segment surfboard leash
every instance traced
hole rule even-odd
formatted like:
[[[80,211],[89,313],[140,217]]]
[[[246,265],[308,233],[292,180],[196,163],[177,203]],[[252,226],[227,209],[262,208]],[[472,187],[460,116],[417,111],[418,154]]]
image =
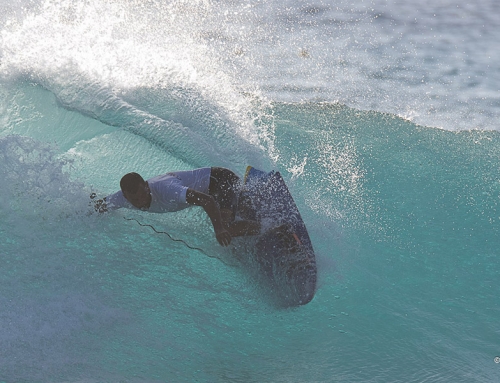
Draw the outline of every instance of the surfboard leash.
[[[231,266],[223,260],[221,258],[207,254],[203,249],[189,245],[188,243],[181,239],[177,239],[172,237],[168,232],[164,231],[160,231],[158,230],[153,226],[149,224],[145,224],[141,223],[138,219],[132,218],[123,217],[125,220],[130,221],[134,221],[139,225],[143,227],[148,227],[152,229],[155,233],[160,234],[164,234],[168,236],[170,240],[174,241],[175,242],[180,242],[190,249],[195,250],[200,252],[206,256],[220,260],[220,261],[228,266]]]
[[[144,224],[134,218],[131,218],[123,217],[125,220],[130,221],[134,221],[138,224],[143,227],[150,227],[155,233],[160,234],[164,234],[168,236],[172,241],[179,242],[183,243],[185,246],[193,250],[196,250],[203,253],[203,254],[207,255],[203,250],[203,249],[196,247],[194,247],[185,242],[184,240],[180,239],[173,238],[168,232],[164,231],[160,231],[158,230],[153,226],[149,224]]]

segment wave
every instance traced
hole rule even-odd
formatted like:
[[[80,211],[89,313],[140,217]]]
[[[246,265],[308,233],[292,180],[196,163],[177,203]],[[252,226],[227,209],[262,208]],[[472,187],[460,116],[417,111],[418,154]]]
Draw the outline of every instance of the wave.
[[[272,132],[256,130],[253,122],[261,118],[254,104],[259,100],[243,89],[228,75],[206,45],[197,42],[183,25],[175,15],[193,12],[193,6],[182,3],[161,4],[149,3],[147,12],[133,12],[139,4],[115,2],[104,3],[94,2],[90,8],[70,1],[45,1],[36,12],[27,15],[21,23],[10,23],[4,31],[2,42],[2,70],[4,81],[23,81],[37,84],[50,91],[62,106],[98,120],[107,126],[118,126],[143,137],[195,166],[206,165],[209,158],[217,157],[220,163],[239,161],[237,152],[225,149],[234,144],[249,151],[254,150],[255,162],[259,159],[264,148],[272,146]],[[150,27],[172,21],[172,26],[156,31],[153,39]],[[201,1],[193,19],[201,18],[208,9]],[[196,143],[197,150],[190,150],[184,142]],[[169,137],[162,136],[166,130]],[[151,26],[144,31],[144,25]]]
[[[339,3],[337,7],[305,5],[271,0],[247,5],[231,2],[198,1],[187,4],[182,1],[107,1],[44,0],[4,6],[0,50],[2,77],[22,76],[29,81],[35,81],[53,92],[63,104],[99,115],[99,107],[83,97],[86,90],[95,95],[102,90],[104,101],[115,96],[141,110],[151,107],[150,103],[135,105],[144,94],[141,90],[165,89],[164,99],[160,98],[153,115],[169,114],[173,120],[184,125],[194,116],[203,124],[198,108],[209,108],[203,117],[208,120],[218,113],[218,123],[236,126],[238,135],[253,143],[270,136],[267,130],[256,135],[252,122],[259,119],[253,104],[269,98],[281,102],[319,101],[339,102],[358,109],[383,111],[412,119],[417,123],[454,130],[471,128],[496,129],[495,117],[498,113],[498,104],[493,91],[496,83],[495,74],[487,70],[488,62],[479,58],[493,46],[495,28],[483,32],[488,17],[491,0],[484,0],[480,12],[474,12],[466,26],[459,25],[451,12],[440,12],[430,19],[425,11],[421,20],[407,20],[407,10],[394,15],[400,5],[378,4],[368,11],[363,4]],[[468,42],[471,30],[484,36],[482,44],[469,44],[450,53],[450,41],[454,41],[458,47]],[[442,35],[435,45],[429,43],[437,38],[427,24],[435,25]],[[394,24],[401,28],[400,33],[392,34]]]
[[[266,106],[255,130],[273,129],[273,152],[264,152],[262,162],[272,163],[284,175],[308,228],[318,258],[319,286],[316,298],[301,311],[283,314],[296,332],[308,334],[306,350],[323,350],[307,363],[316,368],[319,380],[323,366],[335,362],[334,370],[354,381],[365,375],[352,371],[353,362],[370,359],[372,369],[413,359],[415,368],[390,370],[393,379],[430,375],[463,376],[447,359],[456,357],[476,377],[496,373],[481,367],[479,360],[489,358],[495,347],[486,335],[495,329],[495,293],[491,286],[498,271],[494,259],[498,245],[499,134],[491,131],[469,131],[453,132],[420,126],[393,115],[352,109],[340,104],[312,103],[273,103]],[[143,127],[133,112],[117,108],[114,127],[75,108],[63,108],[47,90],[25,84],[15,90],[1,141],[3,182],[1,189],[4,237],[13,239],[1,246],[17,269],[8,267],[8,282],[14,287],[30,278],[32,265],[27,259],[38,258],[35,273],[50,273],[41,279],[51,295],[49,306],[58,305],[85,331],[100,335],[107,344],[77,336],[71,324],[54,340],[66,354],[73,352],[70,344],[79,344],[92,351],[96,346],[105,350],[117,341],[107,328],[122,328],[117,336],[153,349],[146,356],[156,376],[173,376],[155,356],[155,351],[174,359],[169,350],[175,349],[187,358],[178,365],[185,377],[193,347],[202,354],[226,341],[217,337],[201,344],[185,324],[186,318],[207,333],[225,328],[230,332],[241,326],[240,313],[252,312],[257,321],[270,320],[268,310],[248,276],[233,265],[245,249],[223,252],[214,241],[207,218],[197,211],[154,217],[142,213],[133,217],[205,251],[209,257],[123,219],[130,218],[129,212],[119,212],[104,219],[84,214],[91,190],[103,194],[114,191],[123,172],[133,168],[150,175],[160,174],[165,168],[194,166],[169,147],[169,124],[160,125],[158,135],[151,138],[130,131],[131,126]],[[119,366],[120,353],[88,357],[86,376],[98,376],[106,372],[132,374],[140,370],[140,358],[125,369]],[[24,367],[43,356],[45,335],[52,331],[39,335],[19,327],[15,345],[27,334],[35,339],[35,347],[29,359],[17,358]],[[172,340],[166,332],[156,341],[162,321],[160,317],[173,319],[175,329],[187,335],[181,341]],[[343,357],[331,351],[338,347],[339,335],[363,333],[363,328],[370,328],[370,347],[353,335],[342,339],[342,350],[358,350]],[[240,150],[241,163],[230,164],[235,171],[243,172],[243,161],[251,161],[253,152],[247,143],[225,149]],[[51,370],[71,376],[67,366],[75,363],[54,352]],[[53,279],[68,287],[76,280],[86,294],[62,297]],[[245,365],[250,375],[272,380],[276,366],[268,365],[258,372]],[[313,327],[331,336],[315,339],[305,323],[312,312],[316,317]],[[129,318],[141,316],[160,301],[169,303],[149,320]],[[66,149],[47,147],[43,138],[59,137],[64,133]],[[225,344],[230,350],[252,347],[239,335]],[[86,305],[94,295],[99,297],[102,307],[75,311],[74,306]],[[436,356],[431,360],[413,356],[421,351],[422,339],[429,342],[426,352]],[[28,303],[40,296],[31,289],[18,289]],[[259,351],[271,357],[275,349],[266,342],[259,341]],[[186,153],[199,148],[197,143],[187,139],[182,142]],[[387,355],[389,348],[401,350],[385,360],[373,358],[373,354]],[[53,318],[43,306],[33,307],[41,318]],[[140,324],[150,328],[154,337],[133,330]],[[272,319],[266,328],[277,333],[281,322]],[[216,138],[204,135],[205,142],[214,147],[221,144]],[[12,315],[23,316],[24,308],[11,306]],[[20,245],[19,237],[30,238],[32,247]],[[475,356],[472,363],[463,358],[471,349]],[[30,134],[30,125],[38,139],[20,137]],[[216,163],[218,156],[209,152],[208,161]],[[305,377],[305,372],[294,369],[294,377]],[[82,134],[81,127],[89,124],[95,127]],[[222,325],[220,311],[230,313]],[[204,368],[208,378],[219,373]],[[86,315],[95,316],[95,322],[85,322]],[[413,330],[398,333],[399,325]],[[7,376],[18,376],[15,367]],[[75,266],[77,271],[68,273],[66,268]],[[293,350],[286,357],[294,361]],[[253,329],[253,320],[244,325]],[[38,117],[28,119],[28,111]],[[402,339],[407,347],[397,346]]]
[[[154,2],[145,15],[129,13],[119,2],[95,3],[90,16],[78,4],[68,1],[47,1],[21,21],[5,27],[2,39],[0,166],[1,253],[5,264],[0,283],[5,295],[0,338],[3,379],[67,380],[138,376],[142,379],[221,381],[325,380],[337,375],[344,381],[393,380],[452,380],[493,381],[498,374],[494,364],[498,310],[496,288],[500,184],[499,163],[500,135],[494,131],[467,130],[456,132],[422,126],[392,114],[357,109],[335,102],[271,102],[245,87],[218,60],[208,46],[193,38],[193,29],[177,31],[177,16],[194,6],[175,1],[165,8]],[[121,174],[136,170],[146,177],[201,165],[227,166],[241,175],[247,165],[281,171],[307,225],[318,258],[319,288],[313,301],[298,310],[278,311],[266,305],[246,270],[234,266],[245,251],[244,242],[229,250],[218,247],[206,216],[197,210],[155,216],[121,210],[104,217],[88,213],[88,196],[92,190],[102,195],[116,191]],[[145,23],[141,17],[172,20],[172,28],[160,29],[153,41],[147,40],[158,25]],[[200,1],[193,22],[197,27],[211,7]],[[151,231],[149,225],[183,240],[189,247]],[[140,10],[142,2],[130,2],[125,6]],[[92,22],[102,16],[106,22]]]

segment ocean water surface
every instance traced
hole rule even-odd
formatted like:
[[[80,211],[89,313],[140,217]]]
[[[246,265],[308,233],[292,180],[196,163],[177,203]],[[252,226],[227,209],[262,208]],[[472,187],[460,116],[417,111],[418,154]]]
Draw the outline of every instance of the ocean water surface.
[[[350,1],[126,1],[0,1],[0,257],[0,382],[491,382],[500,379],[500,331],[499,279],[500,115],[500,6],[494,1],[462,2]],[[316,295],[307,305],[291,309],[277,309],[244,265],[247,242],[236,238],[228,249],[218,246],[206,214],[195,208],[161,216],[122,209],[102,216],[91,212],[89,194],[104,196],[117,190],[122,175],[133,170],[148,178],[168,171],[222,165],[242,176],[248,164],[264,170],[278,169],[287,182],[307,226],[317,255],[319,277]]]

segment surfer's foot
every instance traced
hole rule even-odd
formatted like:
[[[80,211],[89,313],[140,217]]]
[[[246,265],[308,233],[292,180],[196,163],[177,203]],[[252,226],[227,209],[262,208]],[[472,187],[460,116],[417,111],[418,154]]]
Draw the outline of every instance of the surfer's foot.
[[[227,229],[229,233],[230,233],[232,237],[257,235],[260,234],[261,226],[259,222],[255,221],[239,220],[241,221],[234,221],[228,224]]]

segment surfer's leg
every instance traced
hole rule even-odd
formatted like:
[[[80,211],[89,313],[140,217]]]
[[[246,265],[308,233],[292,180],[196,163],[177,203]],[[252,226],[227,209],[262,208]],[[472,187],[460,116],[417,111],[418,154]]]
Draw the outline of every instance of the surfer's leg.
[[[229,169],[217,167],[212,167],[210,176],[209,193],[211,195],[215,198],[220,208],[223,221],[227,223],[233,221],[235,218],[235,213],[237,202],[237,197],[239,193],[241,185],[239,177]]]
[[[260,233],[260,223],[248,220],[241,220],[235,221],[235,214],[237,206],[237,197],[241,188],[241,182],[239,177],[229,169],[216,167],[212,167],[211,172],[209,188],[209,194],[213,196],[219,205],[222,219],[229,233],[234,237],[239,236],[256,235]]]
[[[257,235],[260,234],[261,226],[259,222],[255,221],[239,220],[241,221],[235,221],[228,224],[227,229],[232,237]]]
[[[220,209],[222,221],[226,224],[228,224],[234,220],[234,214],[232,210],[220,208],[222,209]]]

